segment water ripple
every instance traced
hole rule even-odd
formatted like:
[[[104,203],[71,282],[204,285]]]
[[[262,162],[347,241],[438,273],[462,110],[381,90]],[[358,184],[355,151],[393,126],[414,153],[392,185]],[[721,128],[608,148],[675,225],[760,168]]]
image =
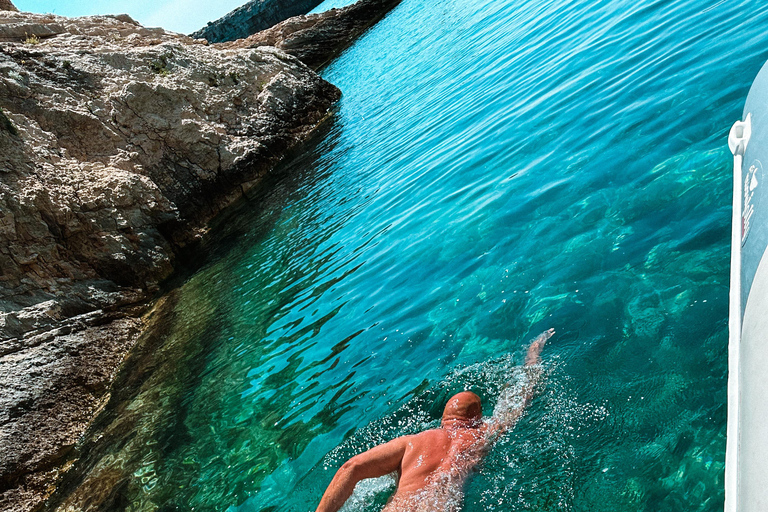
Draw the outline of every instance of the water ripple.
[[[544,353],[548,376],[527,417],[493,451],[465,490],[466,510],[721,510],[725,424],[730,158],[724,143],[729,126],[739,117],[750,82],[768,56],[768,6],[754,0],[559,0],[508,2],[493,0],[405,1],[323,72],[344,91],[337,114],[305,154],[282,166],[272,191],[234,211],[212,237],[213,257],[160,307],[155,328],[143,343],[161,348],[141,350],[122,375],[127,384],[110,406],[111,422],[96,433],[80,480],[61,494],[68,505],[106,503],[129,510],[305,510],[314,506],[335,469],[346,457],[387,439],[435,425],[443,402],[456,389],[475,388],[491,406],[531,335],[553,325],[559,332]],[[381,508],[393,483],[385,478],[361,489],[348,510]]]

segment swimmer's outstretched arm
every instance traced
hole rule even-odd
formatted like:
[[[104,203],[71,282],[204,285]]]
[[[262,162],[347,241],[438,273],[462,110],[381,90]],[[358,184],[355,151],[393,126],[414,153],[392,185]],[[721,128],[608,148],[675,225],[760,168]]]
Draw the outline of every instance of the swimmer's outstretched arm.
[[[549,329],[535,338],[529,346],[526,355],[524,369],[526,378],[522,382],[511,385],[503,390],[498,401],[489,425],[489,434],[494,436],[509,430],[514,426],[533,396],[534,388],[542,372],[539,365],[541,361],[540,354],[547,340],[555,334],[554,329]]]
[[[529,346],[526,356],[525,363],[526,366],[531,366],[539,364],[541,361],[540,354],[547,340],[553,336],[555,331],[552,327],[546,331],[542,333],[533,340]]]
[[[361,454],[354,456],[342,465],[335,475],[325,492],[315,512],[337,512],[351,495],[357,482],[364,479],[380,477],[399,470],[405,451],[410,436],[404,436],[375,447]]]

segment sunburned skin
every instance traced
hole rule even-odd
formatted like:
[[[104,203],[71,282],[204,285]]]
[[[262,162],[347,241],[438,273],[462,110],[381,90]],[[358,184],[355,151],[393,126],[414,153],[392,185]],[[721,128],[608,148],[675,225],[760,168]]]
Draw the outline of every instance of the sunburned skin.
[[[456,500],[461,491],[464,481],[471,471],[481,459],[487,443],[487,426],[483,424],[475,428],[442,428],[426,431],[413,436],[409,436],[403,457],[397,490],[384,509],[385,512],[428,510],[435,510],[436,505],[443,505],[452,498]]]
[[[350,496],[357,482],[363,479],[377,477],[396,472],[399,476],[397,489],[382,512],[454,512],[460,509],[464,482],[500,434],[513,428],[533,394],[533,389],[540,375],[540,353],[545,343],[555,333],[552,328],[537,337],[528,348],[523,372],[525,377],[514,389],[509,388],[502,393],[492,417],[487,420],[483,419],[480,399],[476,394],[466,391],[451,397],[445,407],[440,427],[410,436],[402,436],[352,458],[339,469],[321,499],[317,512],[336,512]]]

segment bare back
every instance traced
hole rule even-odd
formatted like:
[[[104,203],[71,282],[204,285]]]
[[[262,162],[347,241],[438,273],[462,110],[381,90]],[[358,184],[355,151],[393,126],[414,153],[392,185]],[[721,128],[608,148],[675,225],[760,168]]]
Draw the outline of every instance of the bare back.
[[[486,445],[486,426],[482,425],[477,428],[433,429],[406,438],[407,442],[400,469],[400,476],[396,493],[390,500],[384,512],[431,510],[438,504],[444,507],[452,500],[460,501],[459,494],[468,475],[481,459]]]
[[[516,376],[504,390],[498,400],[492,417],[485,422],[482,418],[482,408],[479,396],[469,391],[460,392],[450,398],[444,409],[440,428],[409,436],[403,436],[372,448],[351,458],[339,468],[321,499],[316,512],[337,512],[351,495],[357,482],[364,479],[377,477],[396,472],[399,477],[397,490],[382,512],[452,512],[460,510],[463,494],[463,485],[467,477],[481,459],[488,448],[499,435],[513,428],[533,394],[533,388],[541,373],[540,353],[545,343],[555,332],[552,328],[537,336],[529,346],[523,368],[515,372]]]

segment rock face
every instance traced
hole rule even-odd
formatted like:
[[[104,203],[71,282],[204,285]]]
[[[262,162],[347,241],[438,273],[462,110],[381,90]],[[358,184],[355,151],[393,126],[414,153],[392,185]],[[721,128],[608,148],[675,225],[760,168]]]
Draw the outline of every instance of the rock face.
[[[254,33],[268,28],[291,17],[305,14],[321,3],[323,0],[252,0],[213,22],[209,22],[207,26],[191,34],[192,37],[205,39],[212,43],[217,42],[225,42],[247,37]]]
[[[0,0],[0,510],[37,510],[77,456],[72,448],[110,397],[110,388],[121,363],[144,329],[146,313],[163,280],[171,274],[178,254],[205,233],[207,223],[221,210],[256,186],[283,156],[307,138],[329,112],[341,93],[308,67],[320,68],[400,1],[363,0],[357,5],[319,15],[301,16],[241,41],[218,44],[141,26],[126,15],[75,18],[19,13],[8,0]]]
[[[275,48],[221,48],[162,30],[144,28],[126,16],[75,18],[0,11],[0,63],[0,390],[0,510],[32,510],[49,494],[69,450],[101,407],[118,366],[141,332],[146,301],[157,290],[159,282],[170,274],[178,251],[202,233],[208,220],[258,182],[287,151],[308,137],[341,93],[297,59]]]
[[[253,48],[266,45],[276,47],[298,58],[313,69],[320,69],[347,47],[361,34],[377,22],[388,12],[399,4],[401,0],[362,0],[342,9],[335,9],[322,13],[295,17],[282,22],[268,29],[232,43],[222,43],[221,48]]]
[[[18,10],[13,4],[10,0],[0,0],[0,12],[1,10],[14,11],[18,11]]]

